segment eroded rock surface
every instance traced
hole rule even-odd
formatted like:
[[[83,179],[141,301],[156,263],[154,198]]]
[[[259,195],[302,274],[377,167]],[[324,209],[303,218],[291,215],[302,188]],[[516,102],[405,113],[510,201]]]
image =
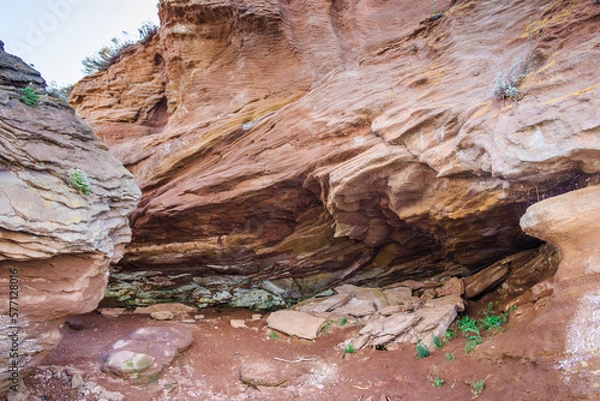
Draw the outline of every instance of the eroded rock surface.
[[[107,71],[81,80],[72,93],[70,102],[111,147],[111,151],[131,169],[143,191],[143,199],[132,220],[134,239],[110,285],[109,297],[138,305],[160,297],[196,304],[230,303],[239,287],[259,287],[277,301],[313,294],[343,282],[381,287],[398,281],[468,275],[502,258],[539,245],[539,241],[522,233],[518,220],[531,203],[597,182],[600,169],[600,71],[599,8],[592,2],[504,1],[436,1],[443,18],[432,19],[430,0],[309,2],[165,0],[160,2],[161,29],[151,41],[134,48]],[[494,93],[513,74],[518,95],[500,100]]]
[[[600,186],[593,186],[556,197],[531,206],[521,220],[521,224],[526,232],[548,241],[559,249],[561,258],[558,270],[554,278],[551,302],[547,308],[535,318],[523,333],[517,333],[525,343],[517,343],[511,349],[533,358],[558,357],[557,367],[561,372],[574,398],[597,399],[600,395],[600,382],[596,373],[600,367],[600,319],[600,235]],[[528,350],[519,349],[527,343]]]
[[[131,175],[93,132],[90,126],[74,115],[73,109],[63,101],[45,95],[43,78],[26,63],[0,49],[0,335],[0,362],[3,367],[14,366],[16,370],[0,372],[0,394],[6,392],[14,376],[22,378],[46,356],[60,340],[59,327],[69,315],[85,313],[95,309],[105,293],[109,263],[118,261],[131,237],[128,217],[137,205],[141,194]],[[89,193],[75,186],[69,176],[77,168],[86,176]],[[39,94],[37,104],[27,105],[21,100],[26,86]]]
[[[111,349],[107,351],[102,367],[103,371],[112,373],[132,380],[137,383],[146,383],[157,380],[162,370],[170,364],[177,355],[189,347],[193,341],[192,333],[188,330],[177,326],[163,327],[152,326],[138,329],[129,334],[124,338],[114,343]]]

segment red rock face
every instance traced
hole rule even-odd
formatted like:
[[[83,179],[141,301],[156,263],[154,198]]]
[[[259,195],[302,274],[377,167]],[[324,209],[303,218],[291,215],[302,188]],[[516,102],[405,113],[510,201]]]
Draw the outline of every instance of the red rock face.
[[[48,355],[61,339],[59,328],[68,316],[93,311],[103,298],[110,263],[118,261],[131,237],[128,217],[136,207],[141,195],[131,175],[92,131],[65,102],[44,93],[44,79],[22,60],[4,52],[0,42],[0,351],[3,369],[0,373],[0,396],[19,386],[19,382]],[[29,98],[24,97],[27,92],[24,88],[29,88]]]
[[[71,95],[71,103],[134,174],[144,196],[132,220],[133,238],[111,287],[124,301],[167,296],[200,303],[216,294],[204,278],[214,276],[294,297],[309,294],[340,282],[384,284],[404,279],[463,275],[539,243],[523,233],[517,222],[530,204],[598,181],[600,144],[599,81],[598,7],[589,3],[434,1],[443,18],[432,18],[432,1],[233,1],[163,0],[160,4],[161,30],[148,44],[138,46],[107,71],[81,80]],[[121,283],[140,277],[155,277],[136,289],[126,289]]]

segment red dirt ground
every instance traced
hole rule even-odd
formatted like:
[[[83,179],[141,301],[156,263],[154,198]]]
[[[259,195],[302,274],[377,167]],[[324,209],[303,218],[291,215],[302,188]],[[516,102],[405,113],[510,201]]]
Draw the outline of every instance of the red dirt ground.
[[[24,380],[31,393],[26,400],[118,400],[107,393],[103,395],[97,392],[83,396],[80,389],[71,390],[69,376],[52,375],[50,369],[60,372],[62,366],[80,369],[89,389],[95,383],[106,390],[123,394],[125,401],[202,400],[296,400],[417,401],[429,400],[462,401],[475,398],[479,400],[536,401],[569,400],[563,395],[559,374],[551,364],[504,358],[492,361],[477,357],[477,351],[468,355],[464,352],[465,338],[461,335],[423,359],[418,359],[414,344],[395,351],[368,350],[346,355],[336,346],[361,328],[354,325],[331,324],[324,335],[312,342],[288,337],[282,334],[276,339],[270,337],[265,314],[260,321],[247,321],[248,328],[233,328],[228,321],[232,318],[251,319],[251,311],[214,309],[201,311],[206,317],[192,325],[176,321],[158,322],[145,315],[126,314],[116,318],[103,317],[95,312],[77,317],[84,323],[84,330],[75,331],[65,326],[62,330],[63,340],[45,362],[49,368],[39,367],[37,373]],[[102,355],[115,342],[133,330],[146,325],[181,325],[193,330],[194,344],[177,358],[155,383],[134,386],[125,380],[108,375],[100,371]],[[274,370],[287,381],[277,387],[250,386],[240,381],[240,371],[249,365],[260,366]],[[528,322],[527,313],[515,313],[506,329]],[[485,379],[485,387],[477,398],[473,393],[473,383]],[[445,383],[439,388],[433,385],[435,377],[443,379]],[[445,358],[447,353],[454,353],[456,360],[450,361]],[[493,342],[501,333],[485,340]]]

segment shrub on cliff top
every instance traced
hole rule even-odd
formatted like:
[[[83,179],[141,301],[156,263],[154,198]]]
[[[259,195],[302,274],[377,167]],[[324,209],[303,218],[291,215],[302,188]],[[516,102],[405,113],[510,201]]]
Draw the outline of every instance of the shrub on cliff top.
[[[39,100],[39,96],[35,90],[31,86],[27,86],[27,87],[21,89],[21,95],[20,100],[24,103],[29,106],[36,106]]]
[[[138,30],[138,40],[128,38],[129,34],[125,32],[125,39],[114,38],[111,40],[112,44],[108,46],[104,46],[93,55],[87,57],[82,61],[84,75],[90,75],[101,71],[105,71],[119,60],[123,52],[131,48],[137,43],[148,43],[155,35],[160,27],[151,22],[145,22]]]

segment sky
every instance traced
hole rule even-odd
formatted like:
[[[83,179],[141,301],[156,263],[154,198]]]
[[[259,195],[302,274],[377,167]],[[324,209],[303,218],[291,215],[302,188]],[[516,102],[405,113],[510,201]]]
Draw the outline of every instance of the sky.
[[[137,40],[138,28],[146,21],[152,21],[158,25],[157,6],[158,0],[0,0],[0,39],[5,43],[5,51],[18,56],[38,70],[47,82],[54,82],[60,86],[75,83],[83,76],[81,62],[85,57],[93,55],[102,47],[111,44],[111,39],[117,37],[122,38],[124,30]]]

